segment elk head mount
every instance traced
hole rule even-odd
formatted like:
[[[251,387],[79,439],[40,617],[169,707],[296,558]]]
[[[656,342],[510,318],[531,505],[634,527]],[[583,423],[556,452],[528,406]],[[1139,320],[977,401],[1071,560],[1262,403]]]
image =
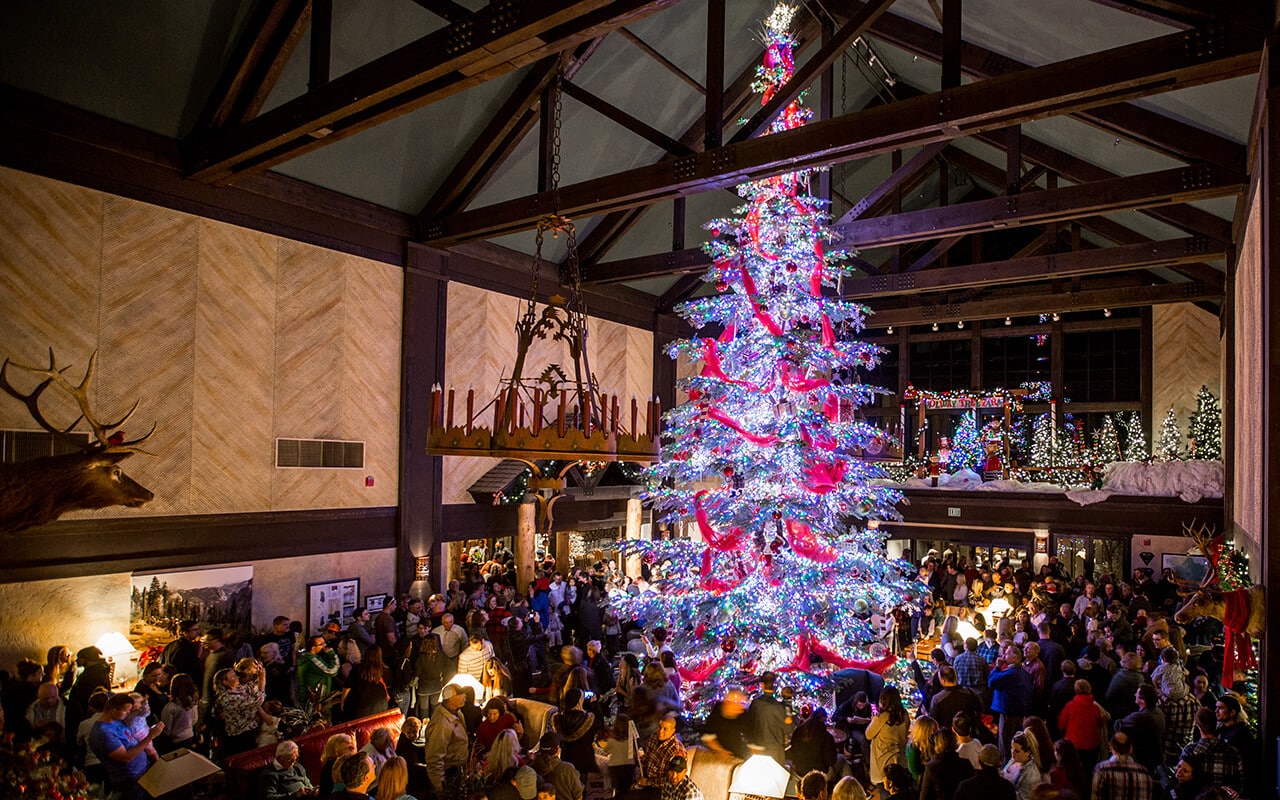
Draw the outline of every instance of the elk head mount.
[[[1196,527],[1184,524],[1182,530],[1196,542],[1199,549],[1210,562],[1209,570],[1199,586],[1175,612],[1174,621],[1185,624],[1199,618],[1209,617],[1222,621],[1224,626],[1224,664],[1222,677],[1223,687],[1230,687],[1236,671],[1256,666],[1253,650],[1249,637],[1260,638],[1265,633],[1266,617],[1264,590],[1262,586],[1256,585],[1225,592],[1218,588],[1217,562],[1220,554],[1220,547],[1214,545],[1213,528],[1207,524]]]
[[[0,532],[14,532],[52,521],[71,510],[103,508],[113,506],[139,507],[153,499],[153,493],[125,474],[119,463],[135,452],[145,452],[138,447],[155,433],[155,424],[145,436],[127,441],[120,430],[138,408],[138,401],[117,422],[101,423],[90,406],[88,393],[96,368],[97,350],[90,358],[83,378],[77,386],[63,376],[69,367],[58,368],[51,347],[48,368],[28,366],[5,360],[0,368],[0,389],[25,404],[32,418],[42,429],[75,446],[80,452],[0,465]],[[49,422],[40,406],[41,398],[53,386],[74,400],[81,415],[64,428]],[[29,394],[20,392],[9,381],[10,366],[42,379]],[[86,443],[70,434],[82,419],[90,426],[94,439]]]

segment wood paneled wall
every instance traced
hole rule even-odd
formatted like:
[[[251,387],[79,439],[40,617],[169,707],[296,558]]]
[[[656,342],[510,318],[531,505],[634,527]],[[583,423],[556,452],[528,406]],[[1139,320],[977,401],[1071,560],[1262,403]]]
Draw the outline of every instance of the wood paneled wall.
[[[49,345],[77,376],[95,348],[101,351],[93,401],[104,418],[118,414],[136,399],[142,402],[126,434],[139,435],[155,420],[158,432],[146,447],[156,456],[136,455],[125,462],[126,471],[156,493],[156,500],[139,510],[113,509],[78,514],[83,517],[180,515],[396,505],[397,499],[402,272],[396,267],[6,169],[0,169],[0,202],[8,211],[0,221],[0,354],[27,363],[42,363]],[[348,438],[366,442],[364,470],[275,469],[275,438]],[[0,396],[0,427],[35,429],[21,403]],[[65,404],[49,405],[50,415],[69,421],[75,416]]]
[[[454,282],[448,285],[448,323],[444,386],[456,390],[455,423],[464,415],[466,390],[476,389],[476,413],[493,398],[499,379],[510,376],[516,353],[515,321],[524,309],[525,300]],[[652,394],[653,333],[636,328],[592,317],[588,319],[588,351],[591,365],[603,392],[628,400],[633,395],[642,401]],[[466,489],[497,463],[493,458],[448,456],[444,458],[443,504],[473,503]],[[572,378],[573,365],[565,344],[552,340],[535,340],[525,361],[524,377],[537,377],[549,364],[558,364]],[[485,415],[486,425],[491,425],[492,410]]]
[[[1191,414],[1196,408],[1196,396],[1201,386],[1207,386],[1218,398],[1222,398],[1221,376],[1222,358],[1219,319],[1191,303],[1152,306],[1152,430],[1158,435],[1160,424],[1171,405],[1178,418],[1180,428],[1185,435]]]

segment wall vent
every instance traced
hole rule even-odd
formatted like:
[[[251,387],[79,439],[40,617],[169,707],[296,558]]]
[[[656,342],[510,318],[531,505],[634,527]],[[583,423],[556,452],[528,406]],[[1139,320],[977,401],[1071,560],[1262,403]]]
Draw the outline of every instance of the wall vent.
[[[306,439],[287,439],[281,438],[277,440],[276,468],[340,468],[359,469],[364,467],[364,441],[354,441]]]
[[[79,442],[87,445],[89,441],[89,433],[70,433],[65,437],[42,431],[18,430],[0,430],[0,463],[15,463],[43,457],[83,452],[74,442]]]

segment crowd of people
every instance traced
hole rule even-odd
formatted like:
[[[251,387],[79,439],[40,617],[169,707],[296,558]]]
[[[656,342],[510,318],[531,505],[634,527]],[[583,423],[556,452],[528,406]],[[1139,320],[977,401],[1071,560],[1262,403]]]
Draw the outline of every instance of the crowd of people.
[[[110,669],[96,648],[51,648],[45,664],[23,660],[1,691],[5,731],[43,740],[123,797],[138,797],[137,779],[160,753],[186,746],[220,761],[255,747],[275,747],[275,758],[258,779],[258,797],[537,800],[580,800],[593,780],[607,796],[637,800],[702,800],[691,774],[685,740],[739,759],[764,754],[793,775],[801,798],[923,800],[1135,800],[1238,797],[1246,790],[1242,757],[1255,747],[1238,695],[1215,693],[1222,667],[1212,622],[1186,630],[1171,621],[1178,587],[1170,574],[1157,581],[1139,569],[1128,582],[1067,577],[1054,558],[1036,575],[1025,565],[970,565],[950,552],[925,556],[918,573],[934,592],[925,609],[894,612],[885,635],[902,651],[936,637],[930,664],[917,664],[917,692],[907,697],[869,672],[843,684],[834,710],[796,701],[784,679],[769,672],[725,693],[704,720],[686,713],[681,675],[665,630],[618,619],[609,598],[647,590],[644,578],[629,580],[606,561],[564,576],[547,560],[533,583],[515,587],[510,552],[464,563],[460,578],[439,595],[391,598],[375,616],[361,607],[347,625],[332,620],[310,634],[283,615],[254,642],[187,620],[130,692],[110,693]],[[319,775],[308,775],[290,738],[312,724],[353,720],[398,707],[406,717],[398,737],[381,728],[360,751],[350,734],[336,733],[327,742]],[[512,698],[534,698],[557,707],[545,732],[526,752],[523,725]]]

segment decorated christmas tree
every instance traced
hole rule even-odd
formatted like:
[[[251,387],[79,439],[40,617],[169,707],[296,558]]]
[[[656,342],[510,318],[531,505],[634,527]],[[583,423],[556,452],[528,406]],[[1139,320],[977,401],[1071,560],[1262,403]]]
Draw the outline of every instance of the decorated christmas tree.
[[[1049,468],[1056,465],[1058,446],[1056,439],[1051,414],[1043,413],[1035,417],[1032,427],[1030,450],[1030,466],[1041,468]]]
[[[1197,407],[1190,417],[1188,436],[1189,440],[1189,457],[1204,460],[1220,460],[1222,455],[1221,416],[1221,407],[1217,398],[1207,387],[1202,385],[1197,394]]]
[[[1166,462],[1181,459],[1181,438],[1174,409],[1170,407],[1162,423],[1157,441],[1155,456],[1158,461]]]
[[[1103,465],[1117,461],[1121,459],[1119,439],[1113,418],[1111,414],[1106,414],[1101,427],[1092,433],[1093,445],[1091,453],[1091,462],[1096,465]]]
[[[833,298],[837,278],[849,270],[842,252],[825,252],[833,238],[824,203],[809,194],[810,173],[801,172],[745,183],[736,189],[745,202],[732,217],[710,221],[713,296],[684,304],[680,311],[694,329],[712,334],[675,343],[669,354],[684,354],[701,365],[697,374],[680,382],[689,399],[666,414],[661,460],[650,469],[646,498],[665,521],[690,525],[695,541],[641,542],[635,548],[663,568],[652,592],[621,601],[620,613],[668,629],[691,705],[704,708],[727,686],[772,669],[786,683],[806,691],[828,684],[830,669],[855,666],[881,670],[890,680],[906,678],[906,671],[879,643],[870,617],[917,605],[927,592],[908,563],[887,559],[883,534],[863,520],[897,519],[898,492],[870,483],[883,471],[857,457],[864,447],[884,434],[854,413],[880,390],[832,376],[857,374],[875,364],[879,348],[844,335],[862,329],[866,308]],[[787,31],[794,9],[780,4],[766,22],[763,35],[767,51],[754,88],[767,99],[791,77],[793,36]],[[798,99],[777,115],[771,133],[802,126],[810,116]]]
[[[948,464],[948,471],[953,473],[963,469],[979,471],[985,458],[985,449],[977,425],[977,411],[970,410],[963,413],[953,433],[951,455]]]
[[[1141,412],[1137,411],[1131,411],[1121,417],[1121,422],[1125,435],[1124,460],[1131,462],[1143,462],[1150,458]]]

